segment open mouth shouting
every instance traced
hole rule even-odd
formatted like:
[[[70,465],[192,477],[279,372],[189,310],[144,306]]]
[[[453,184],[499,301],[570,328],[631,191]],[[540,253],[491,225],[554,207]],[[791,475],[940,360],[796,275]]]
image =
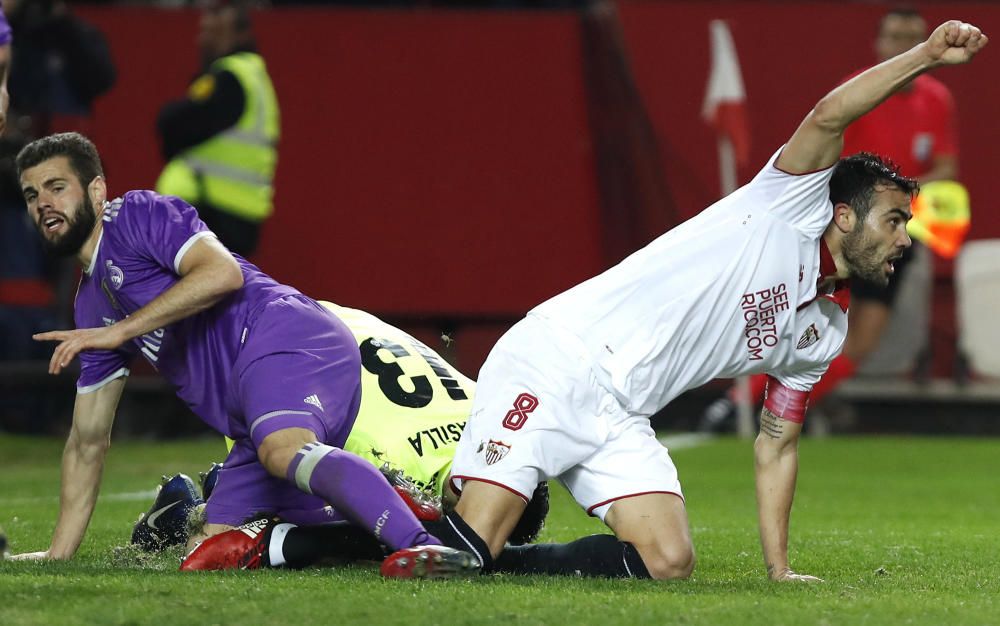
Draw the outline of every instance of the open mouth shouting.
[[[895,271],[894,263],[901,258],[902,254],[899,254],[888,257],[885,263],[885,271],[887,275],[893,275]]]
[[[65,217],[53,213],[49,213],[40,220],[40,229],[45,233],[55,233],[63,229],[66,223]]]

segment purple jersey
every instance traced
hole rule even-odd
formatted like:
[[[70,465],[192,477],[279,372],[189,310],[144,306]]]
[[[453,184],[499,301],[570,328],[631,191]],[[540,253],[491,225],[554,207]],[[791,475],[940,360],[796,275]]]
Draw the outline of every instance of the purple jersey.
[[[242,270],[244,286],[207,310],[136,338],[114,351],[87,351],[80,354],[81,372],[77,385],[80,392],[93,390],[112,379],[128,373],[127,364],[139,352],[175,387],[177,393],[202,420],[221,433],[230,434],[226,400],[235,361],[245,339],[247,325],[265,304],[299,291],[275,281],[243,258],[234,255]],[[90,265],[82,276],[75,303],[76,328],[90,328],[110,325],[135,312],[178,282],[180,260],[194,243],[203,237],[214,236],[200,219],[195,209],[182,200],[148,191],[132,191],[106,205],[102,213],[103,229]]]
[[[6,18],[2,9],[2,2],[0,2],[0,46],[6,45],[10,43],[12,39],[12,33],[11,28]]]

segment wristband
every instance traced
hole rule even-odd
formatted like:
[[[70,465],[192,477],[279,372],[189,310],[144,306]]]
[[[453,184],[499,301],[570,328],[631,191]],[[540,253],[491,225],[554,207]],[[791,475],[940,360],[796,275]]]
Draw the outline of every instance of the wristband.
[[[768,376],[765,394],[764,408],[775,415],[783,419],[800,424],[804,422],[805,415],[808,405],[809,391],[799,391],[788,388],[775,378]]]

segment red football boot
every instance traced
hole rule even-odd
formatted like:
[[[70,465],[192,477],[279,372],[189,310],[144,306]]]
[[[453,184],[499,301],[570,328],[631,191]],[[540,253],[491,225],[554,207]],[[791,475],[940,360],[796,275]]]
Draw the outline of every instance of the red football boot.
[[[422,497],[404,487],[396,486],[394,488],[397,493],[403,500],[418,520],[435,522],[440,520],[442,516],[442,512],[439,503],[433,501]]]
[[[470,553],[439,545],[424,545],[400,550],[388,556],[383,562],[380,568],[382,576],[392,578],[443,579],[466,578],[478,575],[481,568],[479,561]]]
[[[422,490],[400,470],[390,468],[389,463],[384,463],[380,469],[382,474],[420,521],[439,521],[443,515],[440,498]]]
[[[193,549],[183,560],[180,567],[181,571],[217,570],[236,569],[257,569],[269,566],[267,555],[271,534],[277,519],[260,519],[208,538]]]

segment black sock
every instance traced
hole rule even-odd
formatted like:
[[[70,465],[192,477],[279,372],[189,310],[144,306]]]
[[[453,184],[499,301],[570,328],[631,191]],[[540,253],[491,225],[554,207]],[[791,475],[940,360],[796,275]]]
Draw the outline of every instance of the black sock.
[[[436,537],[446,546],[472,553],[481,562],[483,574],[493,569],[493,560],[486,542],[461,518],[457,512],[453,511],[437,522],[423,522],[424,526],[429,533]]]
[[[296,569],[306,567],[327,559],[332,559],[352,561],[357,560],[381,560],[387,555],[382,545],[368,532],[355,526],[346,524],[303,526],[290,529],[285,535],[281,548],[285,561],[284,567]]]
[[[632,544],[620,541],[612,535],[591,535],[566,544],[539,544],[505,547],[496,560],[494,571],[521,574],[540,574],[573,575],[589,577],[628,578],[650,578],[649,573],[637,551]]]

